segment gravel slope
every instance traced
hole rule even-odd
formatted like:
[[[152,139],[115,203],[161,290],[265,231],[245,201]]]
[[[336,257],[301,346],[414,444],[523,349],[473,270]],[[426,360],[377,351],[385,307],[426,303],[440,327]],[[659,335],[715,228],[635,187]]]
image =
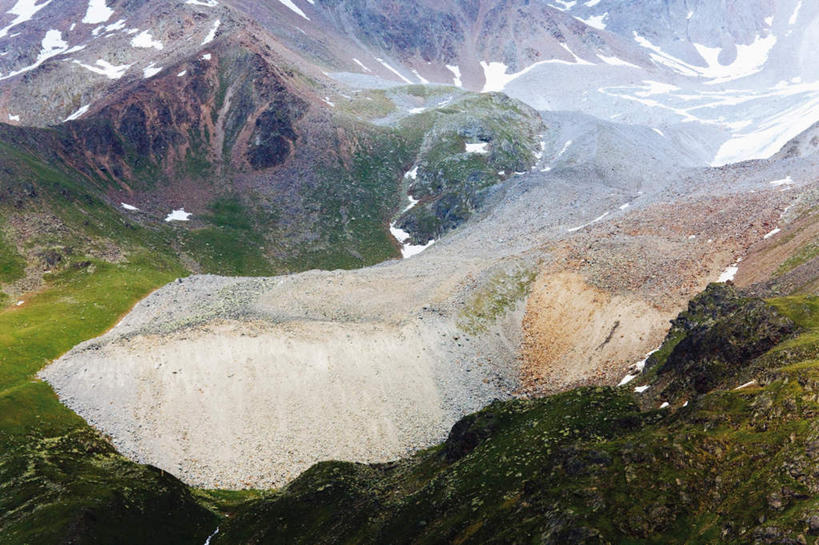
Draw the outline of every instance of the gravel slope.
[[[575,139],[593,138],[589,153],[557,157],[563,143],[555,137],[532,172],[516,176],[496,193],[492,206],[418,256],[356,271],[314,271],[286,277],[253,279],[200,276],[174,282],[145,299],[108,334],[77,347],[42,372],[67,405],[110,436],[122,451],[140,461],[152,463],[198,486],[235,488],[280,486],[315,461],[331,458],[358,461],[384,461],[439,441],[456,419],[500,396],[557,389],[578,383],[617,383],[628,366],[654,347],[664,332],[656,320],[677,313],[690,297],[760,238],[819,171],[815,161],[803,158],[718,169],[669,168],[672,158],[654,155],[636,175],[625,154],[616,153],[617,138],[598,138],[602,129]],[[530,303],[509,296],[521,274],[538,277]],[[791,174],[795,181],[787,192],[769,182]],[[571,321],[571,336],[555,326]],[[551,307],[563,311],[557,322]],[[594,353],[602,345],[605,358]]]

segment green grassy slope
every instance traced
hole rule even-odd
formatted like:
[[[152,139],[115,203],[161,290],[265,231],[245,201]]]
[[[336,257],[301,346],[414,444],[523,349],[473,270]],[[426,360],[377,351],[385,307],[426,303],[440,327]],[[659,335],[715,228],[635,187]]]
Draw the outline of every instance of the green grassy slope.
[[[0,544],[93,543],[130,543],[201,544],[215,526],[214,516],[195,501],[190,491],[175,478],[156,469],[132,463],[119,455],[108,441],[89,428],[84,421],[60,404],[50,387],[36,379],[35,374],[41,367],[79,342],[104,332],[141,297],[185,271],[175,264],[160,262],[144,253],[117,265],[94,261],[87,267],[70,269],[52,278],[44,290],[26,300],[25,305],[0,311],[0,485]]]

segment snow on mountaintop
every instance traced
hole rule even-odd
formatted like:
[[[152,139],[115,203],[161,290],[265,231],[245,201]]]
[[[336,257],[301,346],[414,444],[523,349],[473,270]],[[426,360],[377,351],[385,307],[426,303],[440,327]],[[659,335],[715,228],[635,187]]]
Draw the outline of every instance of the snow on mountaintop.
[[[500,5],[486,19],[446,1],[390,4],[364,0],[355,9],[350,2],[316,3],[310,0],[282,0],[253,7],[241,0],[186,0],[167,10],[152,2],[126,12],[109,0],[32,0],[17,0],[1,18],[0,41],[13,29],[22,33],[19,51],[0,56],[0,82],[0,93],[14,114],[40,126],[61,121],[78,106],[74,103],[54,104],[33,113],[34,100],[13,81],[16,75],[30,73],[29,85],[44,85],[40,93],[62,97],[61,85],[70,85],[90,103],[104,98],[107,85],[156,75],[158,66],[170,67],[186,58],[208,58],[201,48],[219,37],[261,39],[261,33],[278,42],[303,64],[352,86],[379,87],[407,84],[446,84],[484,92],[501,91],[540,110],[574,111],[619,123],[655,127],[678,146],[687,146],[700,163],[716,165],[768,156],[819,119],[819,68],[811,60],[812,45],[819,36],[819,4],[794,0],[748,0],[728,10],[707,0],[666,0],[662,3],[610,0],[528,2],[516,0]],[[376,20],[414,21],[391,30]],[[54,74],[36,70],[47,62]],[[297,27],[296,20],[310,21]],[[337,72],[344,65],[350,72]]]
[[[18,0],[12,8],[7,13],[17,16],[8,25],[0,29],[0,38],[7,36],[9,31],[13,28],[23,23],[32,19],[38,11],[50,4],[52,0],[47,0],[37,5],[37,0]]]

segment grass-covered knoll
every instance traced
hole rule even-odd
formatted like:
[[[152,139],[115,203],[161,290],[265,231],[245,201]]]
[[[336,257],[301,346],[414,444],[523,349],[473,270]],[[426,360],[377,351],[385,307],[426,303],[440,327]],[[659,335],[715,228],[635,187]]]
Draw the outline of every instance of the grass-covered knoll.
[[[51,277],[42,291],[28,298],[23,306],[5,309],[0,314],[0,354],[4,363],[0,370],[0,391],[26,382],[47,363],[83,340],[93,337],[112,325],[113,321],[149,292],[185,272],[178,264],[160,261],[156,256],[145,253],[132,256],[126,263],[114,264],[88,260]]]
[[[647,394],[634,394],[633,384],[623,388],[585,388],[534,401],[499,402],[457,423],[445,444],[396,463],[370,466],[340,463],[320,463],[283,490],[232,508],[236,512],[224,525],[214,544],[339,543],[579,544],[816,543],[819,532],[819,478],[813,469],[819,461],[819,428],[814,421],[819,407],[819,353],[810,339],[819,325],[819,298],[793,297],[764,302],[739,296],[731,287],[712,287],[678,318],[660,365],[669,367],[661,373],[649,374]],[[760,384],[735,391],[741,373],[722,377],[721,387],[701,394],[692,391],[686,405],[641,410],[642,400],[669,375],[682,376],[702,359],[695,349],[680,351],[682,345],[708,346],[724,334],[723,352],[751,354],[735,367],[753,370]],[[813,345],[813,352],[775,369],[754,364],[787,343]],[[789,323],[793,329],[772,347],[760,348],[760,336],[740,337],[734,320],[745,321],[748,332],[770,332],[778,324]]]
[[[275,274],[278,270],[271,262],[266,252],[267,243],[264,235],[276,218],[275,214],[252,210],[235,194],[217,197],[208,205],[208,212],[202,219],[208,223],[206,227],[190,230],[180,227],[177,234],[185,241],[185,251],[195,256],[201,272],[228,275],[245,275],[262,276]]]
[[[43,290],[27,299],[24,305],[0,310],[0,487],[0,545],[66,543],[201,544],[216,524],[210,512],[199,505],[185,486],[169,474],[127,461],[102,437],[60,403],[49,386],[34,377],[44,365],[79,342],[102,333],[150,291],[184,272],[176,263],[159,261],[155,255],[140,254],[119,265],[90,260],[86,266],[70,268],[54,276]]]
[[[449,104],[402,121],[400,126],[410,134],[423,132],[420,150],[416,163],[418,177],[409,185],[409,193],[421,202],[399,218],[398,225],[409,232],[416,243],[423,243],[457,227],[482,206],[501,182],[517,171],[527,171],[536,160],[540,145],[538,135],[542,128],[542,122],[537,112],[520,103],[500,94],[460,96]]]
[[[805,245],[794,255],[789,258],[777,269],[776,274],[781,275],[791,271],[799,266],[812,260],[819,256],[819,244],[815,241]]]
[[[339,111],[365,120],[374,120],[384,118],[398,109],[395,104],[389,97],[387,91],[383,90],[366,90],[357,92],[347,100],[340,100],[336,104]]]

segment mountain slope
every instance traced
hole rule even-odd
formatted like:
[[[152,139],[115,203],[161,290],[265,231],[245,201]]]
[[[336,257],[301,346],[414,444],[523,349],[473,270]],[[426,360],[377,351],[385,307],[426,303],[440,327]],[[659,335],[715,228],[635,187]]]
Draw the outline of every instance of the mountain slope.
[[[326,542],[419,543],[814,542],[817,530],[814,481],[817,252],[816,66],[817,5],[797,0],[704,1],[314,0],[108,0],[0,0],[0,117],[0,219],[0,543],[233,543]]]
[[[815,455],[814,409],[816,297],[785,298],[766,303],[737,297],[733,288],[711,286],[677,321],[686,323],[683,335],[673,331],[654,359],[645,381],[648,394],[634,394],[630,389],[580,389],[540,400],[497,403],[456,423],[445,443],[403,461],[377,466],[331,463],[317,465],[281,492],[242,506],[221,529],[214,543],[437,543],[443,540],[464,543],[596,543],[632,542],[641,543],[781,543],[814,542],[817,481],[808,468]],[[700,339],[728,343],[724,320],[742,320],[758,331],[778,331],[764,346],[744,334],[729,341],[741,355],[735,374],[691,397],[673,397],[671,409],[639,411],[637,404],[660,405],[651,393],[671,374],[676,380],[689,378],[678,364],[696,362],[697,354],[679,349],[685,345],[710,352]],[[750,375],[759,381],[737,388]],[[701,370],[714,379],[715,367]],[[807,350],[796,356],[794,346]]]

